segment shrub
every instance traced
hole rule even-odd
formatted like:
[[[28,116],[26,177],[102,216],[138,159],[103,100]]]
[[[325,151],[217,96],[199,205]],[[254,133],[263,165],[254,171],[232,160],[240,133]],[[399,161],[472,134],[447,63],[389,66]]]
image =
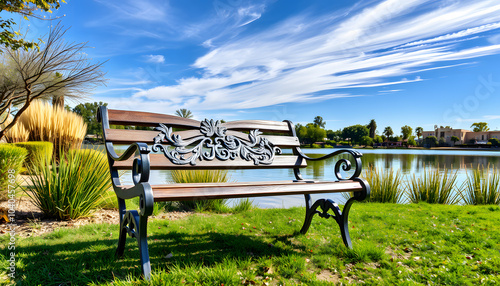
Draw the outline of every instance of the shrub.
[[[452,173],[445,169],[441,173],[439,167],[433,170],[431,169],[427,170],[424,166],[423,177],[417,178],[414,174],[407,183],[407,188],[408,196],[411,202],[414,203],[424,202],[438,204],[456,204],[459,200],[461,190],[455,190],[457,177],[457,172]]]
[[[58,155],[60,150],[79,149],[86,134],[86,124],[84,123],[83,118],[75,113],[71,112],[59,107],[53,107],[49,104],[38,100],[31,103],[28,109],[21,115],[19,120],[29,132],[29,141],[47,141],[53,143],[54,154]]]
[[[14,146],[10,144],[0,144],[0,200],[5,200],[8,198],[9,190],[13,190],[8,185],[14,185],[12,181],[18,174],[21,169],[28,152],[23,148]]]
[[[401,187],[403,178],[400,171],[395,172],[393,169],[385,170],[379,170],[372,166],[369,167],[371,168],[365,169],[364,173],[362,177],[367,181],[370,187],[370,196],[369,200],[364,200],[367,202],[394,203],[401,203],[404,195],[404,191]]]
[[[371,137],[367,136],[364,136],[361,138],[360,145],[368,146],[372,146],[373,144],[373,139]]]
[[[50,142],[22,142],[14,144],[16,146],[24,148],[29,152],[24,163],[25,167],[29,167],[33,165],[37,165],[42,166],[48,161],[50,163],[52,157],[53,151],[53,144]]]
[[[75,150],[67,152],[62,151],[60,155],[60,161],[58,167],[55,163],[54,159],[50,165],[48,162],[43,166],[38,166],[34,165],[31,171],[29,187],[24,190],[36,206],[48,216],[60,219],[75,219],[89,215],[95,210],[112,185],[109,176],[108,164],[106,155],[96,150],[87,149],[85,150]]]
[[[213,183],[228,182],[230,179],[230,177],[227,170],[173,170],[171,173],[172,181],[176,183]],[[210,210],[214,211],[223,212],[227,211],[227,200],[223,199],[213,199],[211,200],[204,200],[186,201],[182,201],[181,204],[191,209],[194,209],[198,211],[206,211]]]
[[[472,175],[467,174],[467,178],[462,189],[461,196],[465,204],[472,205],[500,205],[500,171],[494,167],[490,169],[490,166],[485,170],[484,166],[481,169],[478,165],[477,169],[473,170]]]
[[[489,144],[490,142],[493,146],[497,147],[500,146],[500,141],[496,138],[490,138],[488,141]]]
[[[311,144],[311,148],[321,148],[321,145],[317,144],[313,144],[315,143]]]

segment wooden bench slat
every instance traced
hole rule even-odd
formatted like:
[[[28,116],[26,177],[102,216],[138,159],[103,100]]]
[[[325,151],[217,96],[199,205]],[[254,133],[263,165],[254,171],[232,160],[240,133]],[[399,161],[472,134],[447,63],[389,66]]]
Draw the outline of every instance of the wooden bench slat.
[[[177,201],[188,200],[211,199],[250,197],[284,195],[345,192],[355,192],[364,190],[360,182],[348,180],[349,181],[337,181],[315,182],[308,181],[304,182],[296,181],[268,182],[229,183],[222,184],[216,183],[193,184],[152,185],[155,201]]]
[[[178,116],[163,114],[144,112],[133,111],[117,110],[109,109],[108,112],[109,124],[112,125],[139,126],[157,126],[161,123],[168,123],[169,127],[199,128],[201,123],[196,120],[184,118]]]
[[[178,116],[163,114],[144,112],[108,109],[108,117],[110,125],[141,126],[156,126],[160,123],[166,124],[170,127],[191,128],[199,129],[201,124],[199,121],[191,119],[183,118]],[[244,131],[245,130],[251,130],[258,129],[267,132],[283,132],[288,133],[290,130],[286,122],[259,120],[240,120],[238,121],[234,121],[223,123],[221,124],[228,129]]]
[[[197,164],[193,166],[189,164],[185,165],[178,165],[174,164],[163,154],[150,154],[150,163],[151,169],[160,169],[164,170],[181,169],[245,169],[268,168],[300,168],[307,167],[306,160],[301,159],[299,156],[285,155],[276,156],[272,164],[268,165],[261,164],[259,165],[254,165],[253,161],[248,161],[237,158],[234,160],[229,160],[223,161],[216,159],[209,161],[204,160],[195,162]],[[122,161],[116,161],[113,165],[119,169],[131,169],[133,158],[128,159],[130,160]]]
[[[250,130],[259,129],[260,131],[273,132],[286,132],[286,133],[290,132],[288,124],[289,123],[277,121],[255,120],[241,120],[237,121],[232,121],[221,124],[228,129],[245,131],[243,130]]]
[[[153,138],[159,134],[159,131],[134,130],[116,129],[106,129],[105,132],[106,141],[118,144],[130,144],[136,142],[142,142],[150,144],[153,143]],[[287,136],[265,135],[260,136],[266,138],[276,146],[285,147],[290,147],[301,146],[297,137]],[[188,130],[184,131],[173,132],[175,135],[179,135],[185,140],[196,136],[203,135],[197,130]],[[229,130],[225,134],[234,136],[241,139],[248,140],[248,134],[241,132]]]

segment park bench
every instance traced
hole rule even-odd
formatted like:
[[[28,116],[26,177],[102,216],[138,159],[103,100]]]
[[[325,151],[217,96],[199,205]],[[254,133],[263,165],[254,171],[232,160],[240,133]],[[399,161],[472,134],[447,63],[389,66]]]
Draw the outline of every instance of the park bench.
[[[342,238],[345,245],[352,249],[348,226],[348,213],[353,202],[363,200],[369,196],[370,189],[367,182],[357,177],[361,174],[361,153],[348,149],[342,149],[319,158],[310,158],[301,151],[299,141],[295,133],[294,125],[289,121],[278,122],[274,121],[250,120],[224,122],[210,120],[198,121],[170,115],[131,111],[113,110],[100,106],[97,119],[102,123],[104,140],[110,168],[112,184],[118,199],[120,222],[120,231],[116,255],[121,258],[125,250],[126,235],[136,238],[139,248],[142,271],[145,279],[149,279],[151,270],[147,239],[147,226],[148,216],[152,215],[154,202],[235,198],[300,194],[305,196],[305,217],[301,233],[306,234],[315,213],[324,218],[332,217],[339,225]],[[153,185],[149,184],[150,170],[207,169],[255,169],[257,168],[287,168],[293,170],[295,179],[279,181],[214,183],[196,183]],[[323,160],[335,156],[336,160],[334,171],[335,178],[330,181],[318,181],[303,179],[299,169],[307,167],[307,161]],[[353,193],[344,206],[342,212],[336,203],[328,199],[320,199],[313,202],[310,194],[348,192]],[[123,185],[120,181],[119,170],[131,170],[133,185]],[[138,126],[155,127],[149,130],[111,129],[109,125]],[[125,200],[139,197],[139,210],[127,210]],[[128,145],[128,149],[120,156],[115,152],[114,145]],[[290,148],[292,155],[282,154],[281,148]]]

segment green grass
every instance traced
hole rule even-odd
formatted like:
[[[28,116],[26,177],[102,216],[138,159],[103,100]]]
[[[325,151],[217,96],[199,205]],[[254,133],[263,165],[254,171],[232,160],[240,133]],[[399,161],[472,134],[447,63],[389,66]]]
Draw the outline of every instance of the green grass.
[[[496,206],[462,206],[434,205],[422,203],[409,205],[369,203],[353,205],[350,217],[350,228],[354,249],[349,251],[343,245],[334,219],[315,218],[307,235],[298,234],[304,215],[304,208],[278,209],[256,209],[232,215],[210,214],[195,214],[177,221],[156,219],[150,222],[148,232],[153,275],[150,283],[141,280],[137,243],[128,237],[124,259],[114,260],[118,226],[105,224],[83,226],[78,229],[62,229],[40,237],[18,238],[16,242],[16,254],[17,284],[22,285],[253,285],[299,285],[330,285],[334,284],[383,285],[445,284],[450,285],[492,285],[500,283],[500,208]],[[7,266],[6,258],[10,251],[6,249],[8,236],[2,235],[0,244],[0,271],[5,271]]]

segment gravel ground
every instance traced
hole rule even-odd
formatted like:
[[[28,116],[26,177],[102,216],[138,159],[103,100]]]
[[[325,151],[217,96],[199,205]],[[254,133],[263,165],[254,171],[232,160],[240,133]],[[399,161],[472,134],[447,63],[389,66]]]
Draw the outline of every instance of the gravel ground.
[[[54,231],[54,230],[65,227],[68,228],[77,228],[83,225],[94,223],[106,223],[119,225],[118,210],[106,209],[98,210],[89,217],[72,220],[64,221],[48,218],[45,217],[42,212],[25,197],[23,197],[16,202],[15,215],[16,221],[11,222],[16,224],[15,229],[16,236],[21,237],[37,236]],[[171,212],[167,213],[163,213],[154,218],[159,218],[171,220],[176,220],[191,215],[191,212]],[[4,235],[9,234],[10,227],[2,218],[0,226],[0,235]],[[7,200],[0,202],[0,210],[2,207],[5,211],[9,208]]]

